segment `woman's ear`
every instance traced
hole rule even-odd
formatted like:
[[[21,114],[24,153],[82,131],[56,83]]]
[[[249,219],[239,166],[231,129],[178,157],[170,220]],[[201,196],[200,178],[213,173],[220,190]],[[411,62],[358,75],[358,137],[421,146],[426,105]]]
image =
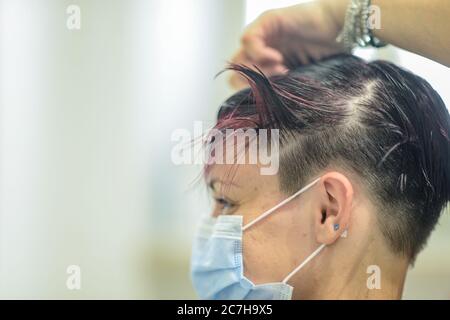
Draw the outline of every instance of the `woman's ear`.
[[[314,221],[316,237],[317,242],[329,245],[335,242],[340,236],[344,236],[349,222],[353,198],[353,187],[347,177],[340,173],[336,172],[330,172],[322,176],[318,184],[319,193],[317,206],[315,206],[315,212]]]

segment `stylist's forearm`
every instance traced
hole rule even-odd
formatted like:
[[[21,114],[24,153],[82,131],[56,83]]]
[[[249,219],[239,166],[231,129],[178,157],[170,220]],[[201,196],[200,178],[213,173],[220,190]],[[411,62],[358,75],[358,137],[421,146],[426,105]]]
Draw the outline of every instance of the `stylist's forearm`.
[[[439,62],[450,67],[450,0],[372,0],[371,3],[379,7],[381,11],[381,28],[373,30],[374,34],[380,39],[396,46],[421,55]],[[350,0],[326,0],[336,22],[341,25],[344,23],[346,7]]]

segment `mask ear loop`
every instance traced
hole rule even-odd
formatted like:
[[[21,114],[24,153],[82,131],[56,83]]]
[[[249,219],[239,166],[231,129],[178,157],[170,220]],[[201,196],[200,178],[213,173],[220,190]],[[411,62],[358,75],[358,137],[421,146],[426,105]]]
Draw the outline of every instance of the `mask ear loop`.
[[[284,283],[286,284],[294,274],[295,274],[301,269],[316,256],[317,256],[326,245],[327,244],[322,244],[307,258],[297,267],[283,279],[282,283]],[[347,229],[339,236],[342,238],[346,238],[348,233]]]
[[[301,269],[316,256],[320,253],[320,252],[326,245],[327,244],[322,244],[307,258],[297,267],[283,279],[282,283],[286,284],[292,276],[296,273]]]
[[[307,185],[295,193],[291,196],[281,202],[277,205],[259,216],[259,217],[245,225],[242,229],[242,231],[244,231],[261,220],[281,207],[296,197],[300,194],[304,192],[311,187],[321,179],[317,177],[317,179]]]

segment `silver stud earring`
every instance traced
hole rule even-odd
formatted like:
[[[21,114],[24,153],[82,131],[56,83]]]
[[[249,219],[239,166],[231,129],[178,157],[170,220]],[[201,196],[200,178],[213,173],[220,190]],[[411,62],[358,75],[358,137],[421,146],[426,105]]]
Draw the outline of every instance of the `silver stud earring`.
[[[337,231],[339,228],[339,224],[334,224],[333,228],[334,226],[334,231]]]

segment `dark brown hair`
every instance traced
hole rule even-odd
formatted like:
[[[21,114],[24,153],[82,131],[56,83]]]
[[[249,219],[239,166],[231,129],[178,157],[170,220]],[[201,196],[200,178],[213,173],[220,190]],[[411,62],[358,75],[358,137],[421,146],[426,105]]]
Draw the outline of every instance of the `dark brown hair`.
[[[412,261],[424,245],[445,206],[450,199],[450,116],[440,96],[425,80],[391,63],[383,61],[366,62],[359,58],[349,55],[338,55],[314,64],[300,67],[285,75],[268,78],[260,71],[241,65],[230,65],[228,69],[238,72],[248,79],[250,87],[235,94],[224,102],[219,111],[216,129],[235,128],[280,129],[280,188],[287,193],[293,193],[328,166],[337,165],[357,174],[361,180],[378,211],[378,221],[380,229],[394,252],[405,255]]]

